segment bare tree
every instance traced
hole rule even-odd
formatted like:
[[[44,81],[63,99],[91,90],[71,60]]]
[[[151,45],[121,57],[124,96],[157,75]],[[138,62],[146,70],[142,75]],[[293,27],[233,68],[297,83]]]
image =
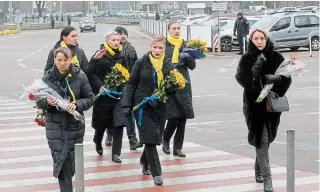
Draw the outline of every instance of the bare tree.
[[[39,16],[41,19],[42,16],[45,3],[45,1],[35,1],[36,3],[37,8],[38,10]]]

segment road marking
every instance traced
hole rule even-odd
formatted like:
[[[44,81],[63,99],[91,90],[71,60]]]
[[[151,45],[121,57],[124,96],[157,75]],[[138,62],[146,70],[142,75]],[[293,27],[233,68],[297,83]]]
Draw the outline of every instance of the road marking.
[[[320,113],[318,112],[315,112],[311,113],[306,113],[309,115],[316,115]]]
[[[45,71],[37,69],[32,69],[33,71],[42,72],[43,73]]]
[[[30,55],[36,54],[37,52],[36,50],[34,53],[33,51]]]
[[[28,67],[26,65],[19,63],[18,65],[25,68],[26,67]]]
[[[4,112],[0,112],[0,115],[4,115],[15,114],[19,114],[30,113],[34,113],[37,111],[35,110],[28,110],[24,111],[14,111]]]
[[[152,38],[136,30],[133,31],[141,35],[142,36],[143,36],[151,40]]]
[[[225,68],[219,68],[219,72],[221,73],[222,72],[226,72],[228,70]]]
[[[304,87],[300,88],[296,88],[301,90],[312,89],[319,89],[319,87]]]
[[[32,56],[30,55],[25,55],[24,57],[26,58]]]
[[[234,77],[218,77],[216,78],[208,78],[208,80],[213,80],[226,79],[232,79]]]
[[[229,96],[229,94],[213,94],[211,95],[205,95],[193,96],[193,98],[197,98],[208,97],[223,96]]]
[[[49,47],[47,46],[47,45],[43,47],[45,48]]]
[[[19,60],[16,61],[19,62],[23,61],[23,59],[19,59]]]
[[[42,48],[41,48],[36,51],[38,52],[42,51]]]

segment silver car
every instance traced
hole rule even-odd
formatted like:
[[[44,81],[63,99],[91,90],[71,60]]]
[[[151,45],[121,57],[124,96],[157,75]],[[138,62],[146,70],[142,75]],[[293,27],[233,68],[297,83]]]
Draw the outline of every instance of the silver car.
[[[300,47],[304,47],[309,48],[309,37],[311,40],[311,48],[315,51],[319,50],[319,16],[317,13],[305,12],[295,12],[293,13],[277,13],[270,16],[264,17],[252,25],[251,30],[256,29],[262,29],[268,32],[270,40],[272,41],[276,49],[285,48],[289,48],[294,51],[299,49]]]
[[[83,19],[79,22],[80,32],[87,31],[92,31],[96,32],[96,23],[93,18],[87,17]]]

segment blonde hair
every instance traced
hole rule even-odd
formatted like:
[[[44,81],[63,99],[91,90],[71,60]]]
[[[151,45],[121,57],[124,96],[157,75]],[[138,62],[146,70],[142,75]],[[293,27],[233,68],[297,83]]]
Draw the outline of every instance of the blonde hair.
[[[159,34],[156,34],[156,35],[152,37],[151,46],[155,44],[156,43],[163,43],[165,47],[166,43],[166,39],[163,35]]]
[[[170,20],[168,24],[168,31],[170,29],[171,25],[175,24],[179,24],[180,26],[180,22],[176,20]]]
[[[268,35],[267,34],[264,30],[260,29],[255,29],[250,33],[249,38],[251,40],[252,40],[254,33],[259,32],[263,34],[266,40],[268,39]]]
[[[54,52],[54,57],[55,59],[58,53],[62,53],[63,54],[65,58],[70,59],[72,58],[72,54],[70,49],[68,48],[62,47],[57,48]]]
[[[118,32],[114,31],[109,31],[111,32],[107,32],[105,35],[105,38],[106,40],[110,38],[111,36],[116,35],[120,35]]]

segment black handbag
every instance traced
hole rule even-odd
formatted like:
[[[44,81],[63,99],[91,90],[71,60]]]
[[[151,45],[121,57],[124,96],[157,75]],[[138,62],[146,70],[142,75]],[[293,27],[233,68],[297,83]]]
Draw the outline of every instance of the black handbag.
[[[289,111],[289,104],[288,100],[286,96],[280,97],[275,93],[270,91],[267,97],[266,103],[266,107],[268,112],[282,112]]]
[[[266,108],[268,112],[282,112],[289,111],[289,103],[287,97],[285,95],[282,97],[281,97],[275,93],[271,91],[270,91],[266,98]],[[263,90],[263,85],[261,80],[260,78],[260,83]]]

